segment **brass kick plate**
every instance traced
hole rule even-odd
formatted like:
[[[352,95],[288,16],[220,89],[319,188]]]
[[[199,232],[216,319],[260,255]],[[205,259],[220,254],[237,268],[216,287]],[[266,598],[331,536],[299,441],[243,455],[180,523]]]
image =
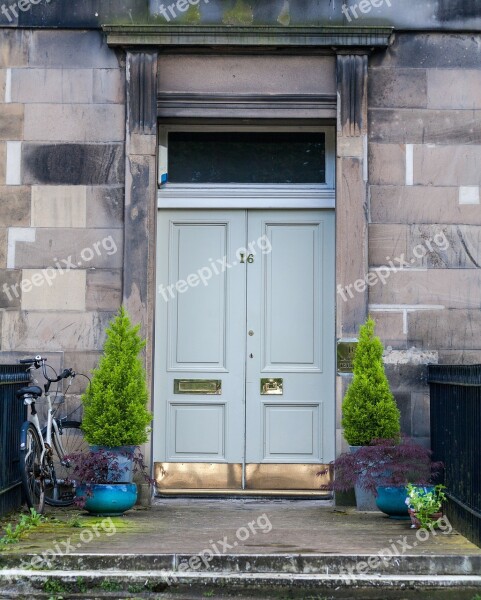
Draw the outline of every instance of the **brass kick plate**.
[[[228,494],[247,495],[251,494],[264,495],[301,495],[330,496],[331,493],[320,489],[321,485],[329,483],[331,475],[327,465],[319,464],[247,464],[245,475],[245,489],[242,489],[242,464],[238,463],[231,464],[221,463],[165,463],[155,462],[155,469],[156,491],[161,494],[188,494],[203,493],[207,495],[212,494]],[[320,477],[316,473],[326,470],[324,475]]]
[[[246,483],[246,488],[249,490],[264,489],[290,491],[300,490],[309,491],[316,491],[316,493],[322,494],[321,485],[330,483],[330,472],[328,471],[322,476],[317,476],[318,472],[325,470],[328,465],[316,464],[285,464],[263,463],[261,464],[247,464],[245,477]]]
[[[283,378],[269,378],[267,379],[261,379],[261,390],[260,388],[261,395],[283,395]]]
[[[315,491],[309,490],[251,490],[213,489],[156,489],[156,496],[183,496],[206,497],[253,497],[260,498],[264,497],[287,498],[300,498],[322,500],[327,501],[332,500],[332,492],[327,492],[320,490]]]
[[[174,394],[191,394],[214,395],[222,395],[222,380],[188,380],[174,379]]]
[[[231,490],[240,489],[242,486],[242,464],[236,463],[232,464],[220,463],[162,463],[156,462],[154,472],[158,492],[163,492],[172,489],[209,489],[214,490],[219,489],[223,490],[227,489]]]

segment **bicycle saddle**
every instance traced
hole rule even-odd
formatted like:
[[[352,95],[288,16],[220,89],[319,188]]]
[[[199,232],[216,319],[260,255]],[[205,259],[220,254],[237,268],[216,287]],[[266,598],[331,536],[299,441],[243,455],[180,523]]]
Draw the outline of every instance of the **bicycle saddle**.
[[[29,387],[24,387],[17,391],[16,394],[17,398],[27,395],[35,396],[36,397],[40,397],[42,394],[42,390],[40,387],[36,386],[27,386]]]

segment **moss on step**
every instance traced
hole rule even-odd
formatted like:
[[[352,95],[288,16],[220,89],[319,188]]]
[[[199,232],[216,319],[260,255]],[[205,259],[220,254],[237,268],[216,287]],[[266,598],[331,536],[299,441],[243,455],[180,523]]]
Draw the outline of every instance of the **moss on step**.
[[[225,11],[223,15],[223,23],[226,25],[241,26],[252,25],[254,21],[254,17],[253,10],[250,4],[244,0],[236,0],[235,5],[231,8]]]

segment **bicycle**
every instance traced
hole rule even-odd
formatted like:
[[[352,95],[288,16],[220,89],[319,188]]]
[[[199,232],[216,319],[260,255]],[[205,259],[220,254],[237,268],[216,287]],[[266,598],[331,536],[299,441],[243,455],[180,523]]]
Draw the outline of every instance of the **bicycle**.
[[[31,385],[16,391],[17,398],[22,399],[25,405],[30,406],[31,420],[24,423],[21,430],[20,462],[22,482],[28,507],[34,508],[39,515],[43,512],[45,503],[52,506],[69,506],[75,502],[75,481],[68,477],[72,469],[66,455],[85,451],[85,443],[81,429],[81,422],[77,420],[69,420],[69,417],[57,418],[58,406],[54,408],[50,393],[50,386],[70,377],[66,392],[77,374],[71,369],[64,369],[59,376],[47,362],[47,358],[37,357],[21,360],[20,364],[30,365],[27,371],[41,369],[45,380],[44,391],[37,385]],[[47,412],[46,423],[41,427],[37,410],[36,403],[43,396],[47,402]],[[50,378],[47,373],[47,366],[54,371],[56,377]]]

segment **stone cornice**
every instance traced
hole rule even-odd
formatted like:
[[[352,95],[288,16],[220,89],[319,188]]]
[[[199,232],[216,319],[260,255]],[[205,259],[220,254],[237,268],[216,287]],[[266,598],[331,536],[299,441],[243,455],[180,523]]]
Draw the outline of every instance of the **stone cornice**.
[[[201,46],[254,47],[302,47],[367,49],[384,48],[390,45],[393,27],[363,27],[341,26],[317,27],[286,27],[254,26],[243,27],[221,26],[123,25],[103,25],[102,29],[106,33],[108,46],[139,47],[165,46],[184,47]]]

